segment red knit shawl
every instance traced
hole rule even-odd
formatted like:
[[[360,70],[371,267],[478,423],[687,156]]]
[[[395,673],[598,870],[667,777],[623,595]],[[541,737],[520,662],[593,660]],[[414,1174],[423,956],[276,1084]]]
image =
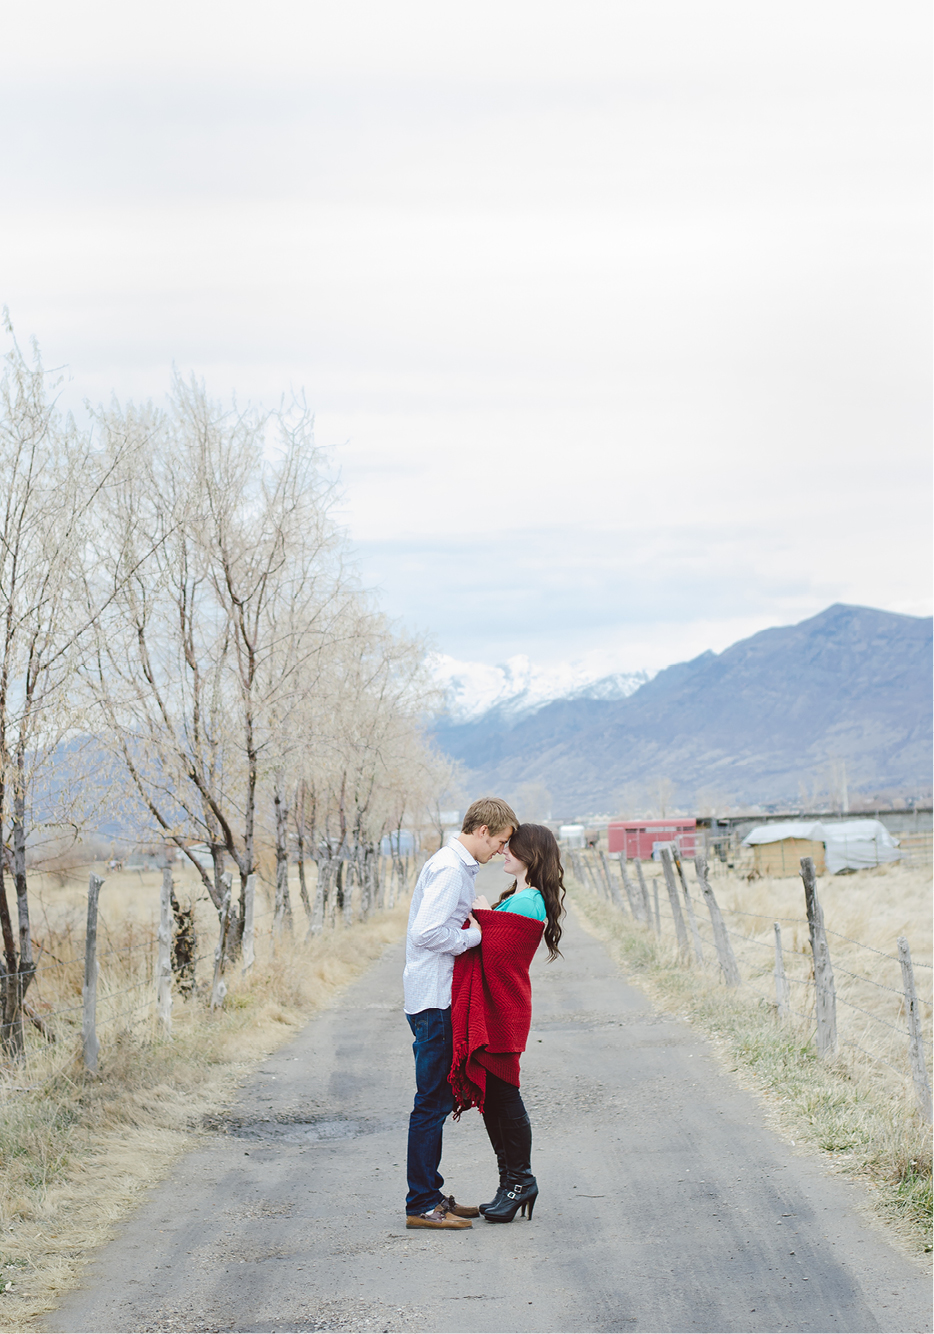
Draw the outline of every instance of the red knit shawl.
[[[483,1057],[497,1055],[496,1072],[508,1082],[519,1083],[519,1054],[524,1051],[531,1024],[531,988],[528,970],[544,930],[544,923],[510,911],[478,910],[474,914],[482,930],[482,944],[455,958],[452,991],[453,1064],[449,1077],[455,1100],[454,1119],[473,1105],[483,1112],[487,1071],[482,1063]]]

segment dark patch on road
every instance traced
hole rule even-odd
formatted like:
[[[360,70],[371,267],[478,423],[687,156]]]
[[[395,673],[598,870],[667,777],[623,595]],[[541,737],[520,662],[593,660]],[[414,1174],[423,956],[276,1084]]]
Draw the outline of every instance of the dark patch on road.
[[[338,1112],[324,1112],[313,1114],[299,1114],[249,1120],[233,1116],[206,1116],[203,1123],[206,1129],[245,1140],[307,1145],[320,1142],[354,1139],[361,1136],[399,1130],[407,1125],[407,1119],[399,1117],[376,1119],[350,1115]]]
[[[437,1331],[441,1334],[564,1334],[571,1331],[652,1331],[656,1334],[774,1334],[778,1331],[925,1331],[931,1327],[928,1277],[862,1220],[860,1187],[829,1176],[820,1157],[791,1149],[765,1124],[761,1106],[716,1062],[703,1038],[675,1016],[653,1012],[645,996],[626,983],[600,943],[571,920],[561,946],[573,966],[533,964],[534,1038],[523,1060],[522,1086],[533,1124],[533,1163],[541,1191],[533,1219],[448,1233],[407,1230],[404,1216],[406,1120],[412,1097],[411,1035],[401,1012],[402,946],[393,947],[342,999],[263,1065],[230,1112],[208,1119],[200,1142],[88,1267],[85,1290],[71,1294],[45,1326],[58,1331]],[[466,1204],[490,1198],[495,1185],[495,1164],[479,1117],[472,1111],[445,1129],[444,1188]]]

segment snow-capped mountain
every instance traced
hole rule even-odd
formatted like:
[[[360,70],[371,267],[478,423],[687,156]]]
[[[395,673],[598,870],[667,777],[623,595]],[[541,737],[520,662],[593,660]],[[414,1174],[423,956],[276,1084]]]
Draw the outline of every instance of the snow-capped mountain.
[[[434,729],[439,748],[472,771],[472,789],[516,794],[530,784],[540,784],[551,795],[551,809],[564,815],[619,809],[623,792],[640,807],[654,804],[653,783],[671,782],[676,804],[765,805],[798,801],[802,785],[823,782],[829,765],[845,761],[851,792],[926,794],[930,791],[932,620],[858,606],[836,604],[799,624],[766,629],[717,653],[710,651],[665,669],[634,691],[628,677],[578,681],[573,672],[538,672],[523,658],[483,671],[481,696],[461,663],[447,667],[461,707],[475,710],[470,716],[439,718]]]
[[[446,655],[435,654],[430,661],[431,668],[446,692],[450,717],[457,722],[469,722],[495,709],[500,715],[515,719],[529,715],[555,700],[584,698],[610,700],[625,698],[651,678],[647,672],[621,672],[600,676],[580,663],[566,663],[551,667],[540,667],[532,663],[526,655],[516,655],[497,665],[460,661]]]

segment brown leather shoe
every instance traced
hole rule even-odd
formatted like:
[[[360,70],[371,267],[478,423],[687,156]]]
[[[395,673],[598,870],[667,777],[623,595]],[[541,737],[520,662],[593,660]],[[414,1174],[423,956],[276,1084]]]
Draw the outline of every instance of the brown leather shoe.
[[[471,1222],[467,1219],[456,1217],[447,1211],[443,1205],[439,1205],[428,1215],[407,1215],[406,1220],[406,1228],[422,1228],[456,1230],[464,1230],[472,1227]]]
[[[480,1212],[478,1207],[458,1205],[453,1196],[442,1197],[441,1206],[449,1213],[461,1218],[474,1218],[480,1216]]]

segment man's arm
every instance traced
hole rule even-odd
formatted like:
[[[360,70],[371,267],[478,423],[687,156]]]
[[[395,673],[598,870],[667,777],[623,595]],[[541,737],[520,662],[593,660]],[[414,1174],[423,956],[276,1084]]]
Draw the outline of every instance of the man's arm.
[[[417,948],[456,955],[480,944],[481,934],[478,925],[464,929],[451,927],[447,924],[455,912],[461,895],[462,879],[460,871],[454,867],[440,867],[424,890],[422,902],[411,929],[410,938]]]

